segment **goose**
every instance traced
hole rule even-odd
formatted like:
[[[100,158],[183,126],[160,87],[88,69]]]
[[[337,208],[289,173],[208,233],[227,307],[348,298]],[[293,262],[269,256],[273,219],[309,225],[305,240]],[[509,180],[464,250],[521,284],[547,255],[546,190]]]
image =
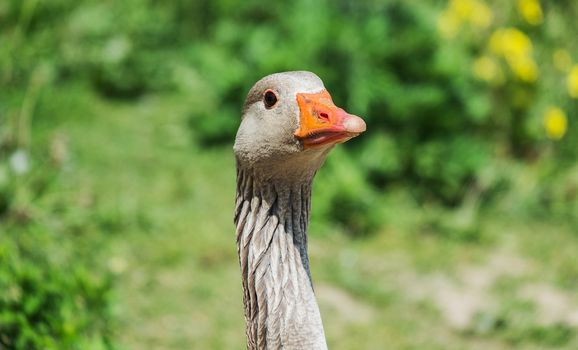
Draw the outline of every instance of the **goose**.
[[[243,114],[234,145],[237,170],[236,200],[234,222],[236,226],[236,240],[242,279],[244,310],[248,349],[327,349],[320,313],[313,290],[307,248],[307,231],[311,206],[311,191],[313,178],[333,147],[358,135],[366,130],[365,121],[336,107],[318,75],[305,71],[274,73],[263,78],[250,89],[242,110]]]

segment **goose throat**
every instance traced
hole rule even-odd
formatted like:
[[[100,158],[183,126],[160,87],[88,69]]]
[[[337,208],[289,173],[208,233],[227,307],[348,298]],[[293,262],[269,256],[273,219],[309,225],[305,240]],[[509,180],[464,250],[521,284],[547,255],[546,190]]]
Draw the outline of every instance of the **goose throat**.
[[[291,183],[280,183],[269,180],[261,179],[251,171],[238,168],[235,222],[237,229],[237,245],[243,285],[247,337],[250,349],[275,349],[279,348],[292,349],[326,349],[326,344],[321,319],[312,286],[307,250],[307,229],[310,209],[312,177]]]

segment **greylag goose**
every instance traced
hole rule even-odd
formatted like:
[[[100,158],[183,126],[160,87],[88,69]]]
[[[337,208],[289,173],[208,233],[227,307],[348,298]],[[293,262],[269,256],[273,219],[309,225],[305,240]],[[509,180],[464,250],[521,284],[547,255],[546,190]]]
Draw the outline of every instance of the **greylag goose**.
[[[312,286],[307,249],[307,230],[309,218],[312,180],[333,147],[365,131],[366,125],[362,119],[335,106],[319,77],[311,72],[298,71],[273,74],[262,78],[250,89],[243,108],[243,115],[234,145],[237,167],[236,209],[234,218],[244,297],[247,342],[250,349],[327,349],[321,317]]]

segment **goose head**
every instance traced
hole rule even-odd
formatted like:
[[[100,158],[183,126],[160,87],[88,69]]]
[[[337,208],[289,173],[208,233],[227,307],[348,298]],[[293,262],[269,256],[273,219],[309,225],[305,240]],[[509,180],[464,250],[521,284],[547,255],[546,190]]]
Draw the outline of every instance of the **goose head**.
[[[296,71],[272,74],[261,79],[250,89],[243,108],[243,116],[236,137],[234,148],[238,167],[251,169],[268,177],[312,176],[322,164],[331,148],[356,136],[365,131],[366,127],[365,123],[360,117],[348,113],[334,104],[331,97],[320,78],[312,72]]]

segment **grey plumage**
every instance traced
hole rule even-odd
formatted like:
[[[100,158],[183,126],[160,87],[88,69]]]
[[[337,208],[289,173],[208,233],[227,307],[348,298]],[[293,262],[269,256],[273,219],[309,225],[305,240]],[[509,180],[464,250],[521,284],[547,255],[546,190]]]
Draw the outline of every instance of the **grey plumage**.
[[[311,187],[314,175],[321,166],[334,143],[306,149],[294,136],[294,132],[299,126],[299,107],[296,102],[296,93],[317,93],[325,89],[322,82],[315,74],[307,72],[286,72],[268,76],[260,80],[250,91],[243,109],[243,116],[234,145],[237,164],[237,188],[235,218],[238,251],[243,285],[247,340],[249,349],[327,349],[320,313],[312,287],[307,250],[307,229],[311,204]],[[266,108],[263,102],[263,93],[272,88],[280,98],[275,108]]]
[[[265,182],[246,171],[240,170],[238,176],[239,183],[236,214],[238,251],[243,279],[243,285],[248,344],[249,349],[326,349],[321,319],[312,289],[308,265],[306,232],[310,205],[310,182],[287,187]]]

